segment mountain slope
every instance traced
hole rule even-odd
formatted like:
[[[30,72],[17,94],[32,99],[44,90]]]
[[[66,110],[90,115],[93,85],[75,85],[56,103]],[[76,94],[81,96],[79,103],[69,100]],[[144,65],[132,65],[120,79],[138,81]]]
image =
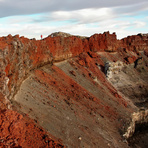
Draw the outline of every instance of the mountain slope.
[[[83,38],[69,35],[65,37],[63,34],[54,37],[50,36],[42,40],[30,40],[26,38],[17,36],[12,37],[11,35],[0,39],[1,81],[1,108],[4,109],[10,108],[18,112],[23,115],[26,114],[40,126],[52,136],[54,140],[64,144],[66,147],[129,147],[127,143],[124,141],[123,134],[127,131],[132,119],[131,114],[138,111],[140,107],[145,107],[147,109],[148,76],[147,78],[148,66],[147,52],[148,50],[148,36],[140,34],[138,35],[128,37],[117,41],[115,33],[111,34],[107,32],[103,34],[96,34],[88,38]]]

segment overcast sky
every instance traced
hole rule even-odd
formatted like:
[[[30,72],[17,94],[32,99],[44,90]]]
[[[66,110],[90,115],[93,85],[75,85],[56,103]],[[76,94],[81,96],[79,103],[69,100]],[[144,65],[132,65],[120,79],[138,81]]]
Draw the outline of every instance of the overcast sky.
[[[118,38],[122,38],[129,35],[141,33],[148,33],[148,0],[0,0],[0,36],[7,36],[8,34],[24,36],[30,38],[35,38],[40,39],[41,33],[45,37],[54,32],[61,31],[76,35],[81,35],[88,36],[92,35],[96,33],[102,33],[105,31],[116,32]]]

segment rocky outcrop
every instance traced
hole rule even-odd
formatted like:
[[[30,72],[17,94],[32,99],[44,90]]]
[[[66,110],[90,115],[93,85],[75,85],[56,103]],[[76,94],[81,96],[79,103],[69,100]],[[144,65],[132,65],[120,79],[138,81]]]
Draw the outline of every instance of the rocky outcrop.
[[[128,37],[121,40],[121,44],[119,45],[123,45],[120,47],[124,46],[122,47],[126,48],[131,51],[142,51],[147,50],[148,46],[148,34],[137,34],[139,35],[128,36]]]
[[[0,110],[0,146],[1,148],[10,147],[23,147],[30,148],[39,147],[64,148],[64,146],[58,142],[55,141],[50,138],[47,132],[43,131],[43,129],[35,124],[33,120],[30,119],[26,116],[24,117],[18,113],[14,111],[10,110]]]
[[[52,37],[56,37],[58,36],[63,37],[68,37],[73,36],[71,34],[62,32],[54,32],[56,33],[52,33],[52,34],[48,36]]]
[[[94,52],[99,51],[110,51],[108,52],[116,51],[117,49],[117,42],[116,35],[115,33],[111,34],[108,32],[106,32],[102,34],[95,34],[89,38],[89,47],[91,51],[96,51]]]
[[[6,37],[2,37],[0,40],[1,60],[1,66],[2,76],[6,75],[5,79],[3,83],[7,83],[5,80],[9,78],[9,82],[8,84],[10,93],[9,98],[12,98],[18,88],[17,88],[29,72],[29,71],[48,63],[52,63],[55,61],[59,61],[73,57],[77,56],[82,53],[91,51],[95,52],[102,51],[117,51],[121,46],[123,49],[135,51],[140,50],[147,50],[148,46],[147,36],[143,35],[140,35],[128,37],[119,41],[116,38],[116,33],[110,34],[108,31],[103,34],[96,34],[88,38],[81,39],[75,36],[67,35],[63,37],[63,33],[59,33],[55,38],[50,36],[42,40],[30,40],[24,37],[20,37],[17,35],[13,37],[10,35]],[[136,60],[135,56],[134,59],[130,57],[124,60],[130,63]]]
[[[128,37],[117,41],[115,33],[111,34],[108,32],[101,34],[95,34],[89,38],[73,36],[65,33],[58,32],[53,34],[42,40],[28,39],[24,37],[14,36],[9,35],[5,37],[0,38],[0,91],[0,107],[7,110],[8,106],[10,107],[13,103],[13,109],[28,114],[33,120],[38,120],[40,125],[57,137],[61,137],[65,145],[73,146],[75,140],[77,147],[85,147],[87,146],[94,147],[100,143],[105,147],[108,145],[115,147],[119,144],[122,148],[127,146],[124,142],[118,143],[121,138],[118,130],[122,128],[122,132],[126,129],[126,125],[129,120],[131,114],[138,109],[132,104],[129,98],[125,98],[119,92],[115,84],[117,79],[114,79],[121,71],[127,68],[133,68],[133,73],[137,70],[139,73],[144,70],[144,75],[146,80],[145,72],[147,69],[146,65],[148,65],[146,59],[148,47],[147,35],[138,35]],[[107,128],[110,126],[117,132],[114,133]],[[141,69],[143,62],[145,66]],[[108,79],[105,78],[104,71],[106,75]],[[143,91],[147,85],[143,86]],[[57,124],[53,123],[54,119]],[[44,118],[48,116],[48,120]],[[128,67],[123,65],[130,65]],[[112,80],[116,80],[113,83]]]
[[[56,36],[65,37],[75,36],[70,34],[69,33],[61,32],[54,32],[56,33],[52,33],[52,34],[48,36],[51,37],[58,37]],[[89,37],[76,35],[76,37],[81,38],[79,39],[84,39]]]
[[[132,119],[131,123],[126,132],[123,136],[127,139],[131,137],[132,137],[133,133],[134,134],[136,127],[136,126],[140,124],[140,125],[144,124],[148,124],[148,110],[142,110],[138,112],[134,112],[132,115]]]
[[[106,76],[108,79],[112,78],[112,75],[118,74],[125,65],[126,64],[120,61],[115,62],[111,62],[107,61],[105,64],[105,72]]]

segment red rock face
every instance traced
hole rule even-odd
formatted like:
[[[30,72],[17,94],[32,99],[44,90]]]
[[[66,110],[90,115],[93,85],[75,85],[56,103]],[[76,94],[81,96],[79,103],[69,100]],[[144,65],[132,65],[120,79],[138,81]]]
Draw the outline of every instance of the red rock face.
[[[25,148],[44,147],[46,148],[51,147],[51,148],[54,147],[58,148],[65,147],[57,142],[56,142],[50,138],[46,132],[44,132],[42,128],[37,127],[32,120],[27,117],[24,117],[18,113],[14,111],[10,110],[5,110],[1,111],[0,109],[0,146],[1,148],[10,147],[27,147]]]
[[[1,109],[6,109],[10,104],[9,100],[13,99],[13,98],[18,91],[23,81],[33,72],[38,76],[40,80],[48,85],[54,86],[56,91],[60,94],[61,93],[66,96],[72,96],[74,101],[78,95],[83,104],[82,96],[88,97],[89,91],[86,96],[79,91],[88,91],[76,83],[55,66],[53,66],[53,70],[57,71],[58,77],[56,81],[54,77],[39,70],[42,67],[48,64],[51,64],[72,58],[75,58],[75,61],[70,64],[75,64],[75,68],[81,71],[82,75],[86,76],[89,81],[95,85],[95,78],[97,78],[103,87],[97,85],[98,89],[102,89],[104,88],[109,91],[107,95],[112,96],[113,101],[119,104],[126,110],[128,103],[120,96],[115,88],[107,81],[105,76],[103,72],[104,68],[104,59],[111,61],[116,61],[120,60],[128,64],[132,64],[141,56],[139,51],[144,51],[145,56],[148,56],[148,35],[138,35],[130,36],[121,40],[117,40],[115,33],[111,34],[107,32],[103,34],[96,34],[88,38],[80,38],[75,36],[61,37],[62,36],[52,37],[50,36],[42,40],[28,39],[23,37],[15,36],[8,35],[7,37],[1,37],[0,40],[0,105]],[[19,114],[9,110],[5,110],[7,111],[0,112],[0,124],[3,130],[0,134],[0,138],[4,137],[2,144],[2,146],[20,146],[24,145],[27,147],[34,146],[33,143],[39,142],[37,143],[42,147],[56,146],[63,147],[55,143],[51,139],[47,138],[47,144],[43,137],[46,133],[40,130],[40,128],[36,128],[32,121],[28,122]],[[109,116],[111,115],[114,119],[118,119],[115,112],[115,108],[109,107],[104,100],[104,104],[102,111],[104,112]],[[94,102],[99,105],[103,101],[92,95],[90,99]],[[64,82],[67,84],[61,84],[59,79],[60,75],[64,77]],[[70,73],[74,78],[78,74],[73,70],[71,70]],[[75,93],[67,90],[69,89],[76,89]],[[89,105],[85,101],[87,109]],[[28,141],[23,141],[23,139],[27,139],[28,137]],[[9,139],[20,139],[16,141]],[[36,138],[33,138],[33,134],[35,134]],[[98,53],[101,52],[100,56]],[[7,115],[9,119],[6,118]],[[98,67],[99,64],[100,70]],[[10,138],[7,136],[10,135]],[[3,123],[7,123],[4,125]],[[32,133],[29,135],[28,133]],[[21,134],[23,135],[21,138]]]
[[[146,36],[132,36],[125,38],[120,41],[117,40],[115,34],[109,34],[109,32],[107,32],[103,34],[96,34],[87,39],[81,39],[77,37],[73,36],[67,37],[48,37],[43,40],[39,41],[34,40],[30,40],[26,38],[17,36],[14,37],[10,36],[1,38],[1,43],[0,43],[2,52],[5,52],[6,63],[6,68],[5,70],[7,75],[10,75],[14,70],[13,66],[14,68],[18,65],[24,69],[29,70],[39,66],[43,64],[48,63],[52,61],[58,61],[66,59],[72,57],[76,56],[83,52],[94,51],[117,51],[118,48],[122,48],[122,49],[135,51],[140,50],[146,50],[148,45],[148,37]]]
[[[144,52],[144,53],[148,58],[148,50],[147,48]]]
[[[106,32],[103,34],[96,34],[90,37],[89,40],[89,46],[91,51],[116,51],[117,44],[116,44],[117,42],[116,35],[115,33],[111,34],[108,33],[110,32]]]
[[[111,51],[117,51],[123,55],[123,59],[128,63],[133,63],[138,57],[131,55],[125,56],[127,51],[134,51],[139,56],[139,50],[144,50],[147,56],[148,40],[148,35],[140,35],[130,36],[121,40],[116,40],[116,33],[110,34],[107,31],[103,34],[96,34],[88,38],[83,39],[74,36],[64,37],[56,36],[58,37],[48,37],[42,40],[34,40],[36,39],[31,40],[17,35],[13,37],[10,34],[9,36],[0,38],[0,45],[1,53],[0,51],[1,70],[4,76],[3,81],[8,77],[9,79],[8,85],[9,89],[9,95],[7,94],[8,99],[13,97],[13,96],[19,88],[20,85],[29,72],[34,69],[53,62],[55,61],[59,61],[73,57],[77,56],[84,52],[89,52],[90,56],[94,57],[97,56],[94,52],[105,51],[113,52]],[[91,60],[90,58],[85,58],[85,60],[79,60],[79,65],[85,65],[90,66]],[[6,91],[3,90],[3,95],[6,95]],[[4,84],[2,87],[5,88]],[[116,62],[117,59],[114,58]]]
[[[123,43],[119,44],[124,46],[124,48],[126,48],[131,51],[143,51],[147,49],[148,47],[148,35],[143,35],[139,34],[139,35],[128,36],[128,37],[121,40],[122,42]]]
[[[135,56],[131,56],[129,57],[125,57],[125,59],[126,63],[131,64],[135,62],[137,58]]]

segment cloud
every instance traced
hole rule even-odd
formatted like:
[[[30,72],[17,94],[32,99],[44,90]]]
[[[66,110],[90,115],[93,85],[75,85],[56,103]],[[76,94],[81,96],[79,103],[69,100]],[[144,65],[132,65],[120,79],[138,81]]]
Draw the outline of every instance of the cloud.
[[[102,8],[98,9],[84,9],[72,11],[71,12],[65,11],[59,11],[51,13],[51,19],[54,20],[58,21],[65,20],[72,20],[81,24],[84,24],[97,22],[102,21],[108,19],[110,19],[114,17],[114,15],[111,9],[109,8]]]
[[[146,26],[146,22],[138,21],[136,21],[134,22],[136,27],[139,28]]]
[[[21,17],[17,17],[18,22],[15,22],[16,18],[10,17],[12,18],[7,21],[12,23],[6,23],[5,25],[1,25],[0,30],[0,36],[4,35],[13,34],[11,35],[20,34],[21,36],[25,36],[29,38],[35,38],[40,39],[40,35],[43,34],[43,37],[45,37],[54,32],[61,31],[76,35],[80,35],[87,36],[93,35],[95,33],[102,33],[105,31],[116,32],[118,38],[122,38],[128,35],[132,34],[136,34],[143,31],[141,28],[144,28],[146,25],[144,21],[137,21],[136,18],[131,21],[129,20],[132,20],[128,18],[126,19],[115,19],[117,18],[112,19],[108,19],[100,22],[86,23],[72,23],[58,22],[46,23],[48,24],[41,23],[24,23],[23,25],[19,23],[21,21]],[[25,16],[26,20],[30,21],[32,18]],[[57,26],[57,23],[61,23],[61,25]],[[136,30],[138,27],[138,31]],[[26,22],[25,19],[23,20]],[[129,29],[130,27],[130,31]]]
[[[19,34],[31,38],[35,38],[39,39],[41,33],[45,37],[52,33],[57,31],[61,31],[69,33],[76,35],[82,35],[89,36],[95,33],[103,33],[104,31],[117,32],[118,38],[124,37],[130,34],[136,34],[140,32],[148,30],[147,25],[148,27],[148,17],[146,20],[148,9],[148,4],[147,0],[126,0],[122,1],[116,0],[103,0],[105,1],[95,0],[88,1],[80,0],[62,0],[64,1],[58,0],[27,0],[23,1],[17,0],[0,0],[0,17],[4,18],[0,18],[0,35],[7,35],[11,33],[12,35]],[[141,12],[142,17],[138,18]],[[144,16],[143,14],[144,10],[146,12]],[[6,18],[5,16],[10,16]]]
[[[0,1],[0,17],[4,17],[8,16],[19,15],[31,14],[48,12],[61,11],[72,11],[76,10],[85,9],[100,8],[125,6],[139,4],[143,3],[146,5],[148,4],[147,1],[148,0],[126,0],[122,1],[116,0],[93,0],[89,1],[83,0],[45,0],[23,0],[25,1],[17,0],[2,0],[4,1]]]
[[[118,7],[114,7],[114,12],[118,14],[118,15],[122,15],[120,14],[125,15],[137,15],[137,13],[140,13],[138,12],[148,10],[148,2],[144,2],[142,3],[136,4],[124,6],[120,7],[122,6]]]
[[[143,3],[136,5],[138,4],[127,6],[113,7],[95,8],[91,8],[76,10],[69,11],[63,10],[55,11],[48,13],[43,13],[32,19],[33,22],[38,23],[48,22],[48,23],[52,21],[53,23],[53,21],[57,22],[62,21],[67,21],[71,23],[86,24],[94,23],[98,22],[99,23],[103,21],[105,21],[109,19],[119,18],[121,17],[128,16],[128,17],[136,15],[140,12],[144,11],[142,10],[147,10],[148,12],[148,5],[145,4],[147,3]]]

